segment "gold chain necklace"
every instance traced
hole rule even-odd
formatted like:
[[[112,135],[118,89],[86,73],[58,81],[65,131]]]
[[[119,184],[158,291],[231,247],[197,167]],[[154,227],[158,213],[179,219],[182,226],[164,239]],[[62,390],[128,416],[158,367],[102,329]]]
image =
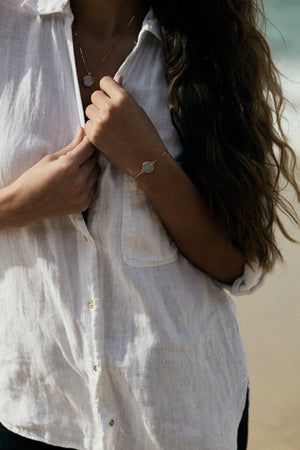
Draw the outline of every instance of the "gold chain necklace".
[[[84,68],[87,74],[83,76],[81,81],[82,81],[83,86],[87,87],[88,88],[92,87],[94,85],[95,81],[93,74],[107,59],[113,51],[118,44],[119,44],[123,37],[122,33],[121,35],[108,49],[94,68],[94,69],[90,71],[88,69],[80,43],[78,32],[74,28],[74,35],[78,43],[79,50]],[[132,16],[128,23],[124,27],[124,29],[128,28],[133,22],[136,16]]]

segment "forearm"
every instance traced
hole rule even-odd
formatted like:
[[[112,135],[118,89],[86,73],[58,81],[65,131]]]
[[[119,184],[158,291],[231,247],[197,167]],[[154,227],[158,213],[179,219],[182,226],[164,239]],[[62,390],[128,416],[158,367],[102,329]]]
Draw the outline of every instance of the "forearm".
[[[210,215],[207,207],[196,188],[173,158],[167,153],[155,166],[154,171],[149,174],[143,174],[138,177],[137,181],[148,197],[152,205],[167,228],[183,254],[194,264],[209,275],[221,281],[230,283],[242,273],[244,264],[242,258],[238,252],[232,245],[226,232],[214,223]],[[115,165],[133,177],[140,171],[142,162],[148,159],[153,161],[166,149],[156,129],[145,112],[135,101],[132,96],[115,81],[109,77],[103,77],[100,81],[100,91],[95,91],[91,97],[92,103],[86,108],[86,114],[89,119],[85,126],[86,135],[91,142]]]
[[[231,243],[226,232],[222,228],[215,224],[210,216],[207,206],[195,186],[174,159],[168,154],[157,163],[153,172],[149,174],[142,174],[137,178],[137,182],[144,191],[152,205],[172,236],[182,253],[195,265],[209,275],[221,281],[229,283],[238,277],[243,271],[244,262],[241,256]]]
[[[18,225],[14,219],[11,210],[11,204],[13,200],[13,193],[10,188],[11,187],[7,187],[0,189],[0,229],[3,229],[14,226],[18,226]]]

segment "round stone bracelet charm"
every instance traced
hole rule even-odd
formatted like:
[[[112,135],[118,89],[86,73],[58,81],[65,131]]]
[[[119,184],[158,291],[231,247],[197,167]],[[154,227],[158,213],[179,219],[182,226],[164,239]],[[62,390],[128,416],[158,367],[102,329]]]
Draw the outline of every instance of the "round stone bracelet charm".
[[[85,87],[89,87],[93,86],[94,82],[94,78],[89,74],[90,75],[87,75],[82,78],[82,82]]]
[[[145,173],[151,173],[154,169],[154,165],[152,161],[146,161],[142,164],[142,168]]]
[[[134,176],[135,181],[140,175],[141,175],[144,173],[149,173],[153,172],[155,164],[164,156],[169,152],[166,150],[160,154],[155,160],[151,161],[144,161],[142,164],[142,168],[138,174]]]

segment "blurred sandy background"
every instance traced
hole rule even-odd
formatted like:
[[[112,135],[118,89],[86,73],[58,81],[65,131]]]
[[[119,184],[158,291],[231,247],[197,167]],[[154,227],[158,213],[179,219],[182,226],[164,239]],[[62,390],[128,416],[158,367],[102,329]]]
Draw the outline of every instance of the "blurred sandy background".
[[[280,242],[283,247],[284,265],[277,264],[276,268],[266,281],[264,286],[252,295],[236,298],[241,331],[248,360],[250,383],[250,413],[248,450],[300,450],[300,245],[292,244],[281,237]],[[297,152],[299,164],[300,154],[300,7],[300,0],[265,0],[266,14],[282,34],[285,42],[275,28],[269,27],[270,44],[278,67],[285,76],[282,80],[285,93],[289,100],[293,102],[295,109],[287,108],[285,115],[285,129],[291,143]],[[289,226],[295,238],[300,241],[300,231]]]
[[[285,265],[278,264],[273,274],[269,276],[264,286],[252,295],[236,298],[241,331],[248,360],[250,387],[250,410],[248,450],[300,450],[300,277],[299,273],[300,253],[300,247],[282,240]],[[300,231],[297,235],[300,241]]]

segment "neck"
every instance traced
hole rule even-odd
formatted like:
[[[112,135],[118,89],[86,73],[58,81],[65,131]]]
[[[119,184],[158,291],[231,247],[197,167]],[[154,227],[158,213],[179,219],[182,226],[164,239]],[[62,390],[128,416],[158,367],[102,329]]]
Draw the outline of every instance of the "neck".
[[[108,37],[114,37],[123,30],[133,15],[135,18],[135,26],[139,28],[149,6],[148,1],[134,0],[71,0],[71,5],[74,16],[74,21],[78,27],[87,29],[91,32]]]

